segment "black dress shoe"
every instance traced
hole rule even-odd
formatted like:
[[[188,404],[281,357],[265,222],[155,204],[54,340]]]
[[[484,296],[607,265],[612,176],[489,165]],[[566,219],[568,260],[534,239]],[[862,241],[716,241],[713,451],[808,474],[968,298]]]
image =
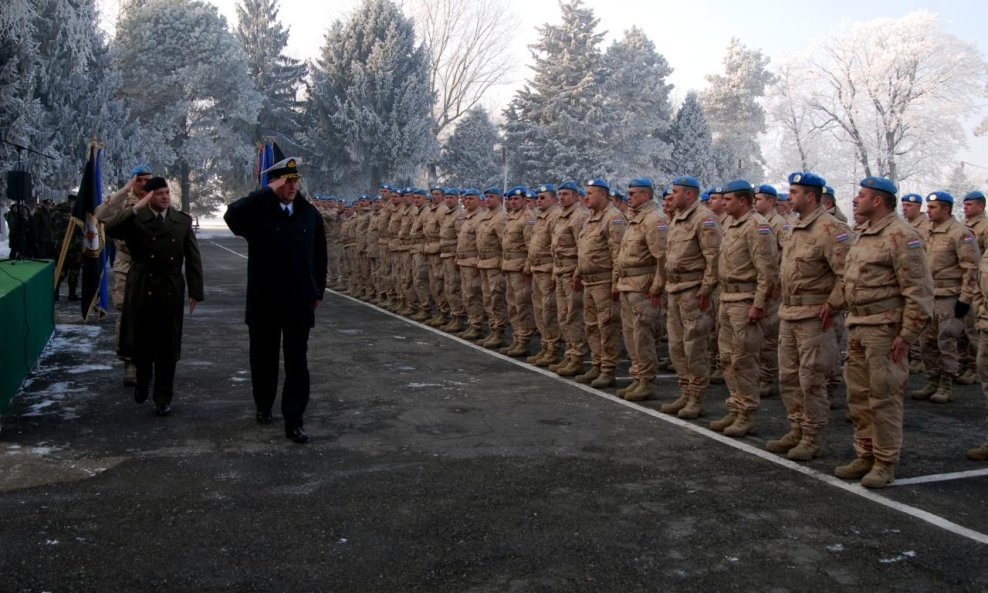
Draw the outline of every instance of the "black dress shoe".
[[[136,387],[134,391],[134,399],[137,404],[141,404],[145,402],[149,397],[147,388]]]
[[[155,412],[156,416],[162,417],[166,417],[171,415],[172,411],[170,404],[157,404]]]
[[[271,412],[257,411],[256,416],[256,421],[260,424],[265,425],[269,425],[273,423],[273,417]]]
[[[302,427],[297,427],[291,430],[286,431],[287,438],[292,439],[296,443],[301,444],[305,444],[309,442],[309,438],[305,431],[304,431]]]

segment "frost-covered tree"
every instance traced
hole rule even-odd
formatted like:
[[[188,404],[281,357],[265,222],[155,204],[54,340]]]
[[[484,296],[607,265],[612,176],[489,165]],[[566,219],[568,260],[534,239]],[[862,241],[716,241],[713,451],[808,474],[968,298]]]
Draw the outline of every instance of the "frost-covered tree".
[[[505,111],[505,134],[513,177],[531,184],[568,178],[585,179],[606,173],[610,163],[608,128],[605,114],[604,67],[600,44],[604,33],[597,31],[598,21],[592,10],[584,7],[580,0],[561,3],[562,23],[558,25],[545,24],[539,28],[540,39],[531,46],[534,73],[529,83],[517,93]]]
[[[299,130],[299,105],[298,94],[302,87],[306,73],[306,64],[284,54],[290,32],[278,20],[278,0],[242,0],[237,6],[238,21],[237,36],[246,54],[248,69],[256,89],[263,96],[263,103],[254,126],[253,139],[257,142],[267,136],[273,136],[283,143],[287,138],[291,143]]]
[[[476,107],[463,116],[444,144],[438,164],[439,175],[443,183],[455,186],[474,186],[481,187],[498,184],[501,178],[502,162],[500,152],[495,148],[500,142],[497,128],[483,108]]]
[[[23,146],[34,146],[41,116],[41,106],[34,96],[35,74],[39,61],[37,31],[35,27],[37,20],[36,3],[31,0],[8,0],[0,11],[0,137]],[[0,169],[7,171],[20,163],[23,167],[33,162],[30,153],[18,154],[17,150],[8,145],[0,144]],[[5,184],[5,177],[0,176],[0,184]]]
[[[309,171],[325,186],[337,187],[344,191],[364,191],[385,179],[410,177],[432,157],[436,147],[431,109],[433,98],[430,94],[427,55],[424,47],[415,44],[415,31],[412,23],[392,0],[365,0],[346,21],[336,21],[327,33],[321,57],[313,73],[314,80],[307,106],[309,126],[306,143],[313,158]]]
[[[687,96],[672,122],[670,134],[673,145],[671,155],[670,167],[674,175],[691,175],[700,179],[701,183],[708,184],[720,182],[712,141],[712,136],[696,93],[692,90]]]
[[[182,210],[189,211],[192,201],[216,200],[215,194],[198,193],[211,185],[205,182],[215,176],[232,179],[238,189],[249,172],[256,151],[248,130],[255,122],[263,100],[251,81],[242,48],[215,7],[198,0],[147,0],[130,6],[118,23],[115,41],[116,64],[124,80],[120,92],[131,114],[155,137],[149,143],[149,149],[157,145],[165,150],[159,161],[168,176],[180,180]]]
[[[965,163],[961,162],[951,168],[943,188],[955,198],[955,203],[960,203],[964,195],[976,188],[976,185],[969,176],[965,173]],[[955,207],[955,211],[960,210]]]
[[[720,176],[726,179],[741,178],[761,179],[764,175],[764,159],[756,136],[766,131],[766,113],[759,101],[765,94],[766,86],[774,82],[774,77],[767,69],[769,60],[759,51],[746,48],[737,38],[731,38],[723,61],[725,74],[710,75],[706,77],[709,85],[699,99],[713,136]]]
[[[669,96],[672,86],[665,81],[672,71],[665,58],[656,52],[654,43],[637,27],[633,27],[609,47],[604,57],[605,70],[607,74],[605,85],[605,112],[610,128],[608,136],[612,147],[610,175],[614,181],[625,181],[630,178],[644,175],[662,177],[673,173],[668,168],[672,144],[668,143],[671,114]]]
[[[937,183],[958,149],[967,144],[961,121],[974,113],[981,98],[988,73],[984,59],[974,46],[946,32],[932,13],[916,12],[899,19],[878,19],[845,28],[820,40],[807,54],[796,59],[794,66],[806,75],[799,85],[775,88],[778,92],[790,94],[793,104],[808,106],[814,126],[826,127],[840,142],[842,152],[853,155],[860,176],[877,175],[889,177],[898,182]]]

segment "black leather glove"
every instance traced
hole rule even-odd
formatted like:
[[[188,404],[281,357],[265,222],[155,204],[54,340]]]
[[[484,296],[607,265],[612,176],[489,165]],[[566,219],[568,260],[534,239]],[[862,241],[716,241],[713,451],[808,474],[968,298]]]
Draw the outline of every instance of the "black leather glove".
[[[954,309],[954,316],[959,319],[963,318],[967,315],[971,308],[971,304],[964,303],[958,300],[955,304]]]

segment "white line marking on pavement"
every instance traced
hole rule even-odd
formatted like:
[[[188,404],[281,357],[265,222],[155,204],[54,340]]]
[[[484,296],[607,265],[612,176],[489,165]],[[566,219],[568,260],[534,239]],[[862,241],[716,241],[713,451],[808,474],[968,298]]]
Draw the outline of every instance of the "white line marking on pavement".
[[[247,259],[247,256],[219,244],[212,240],[209,240],[208,242],[224,250],[229,252],[242,258]]]
[[[896,479],[891,486],[901,486],[932,483],[961,479],[988,476],[988,469],[978,469],[958,472],[930,475],[901,479]]]
[[[331,293],[354,302],[377,310],[385,314],[492,356],[590,394],[648,415],[662,421],[711,439],[769,462],[802,474],[875,503],[918,519],[949,532],[982,544],[988,544],[988,534],[971,529],[919,508],[893,500],[852,482],[847,482],[738,440],[725,436],[674,416],[664,414],[591,387],[562,378],[550,371],[501,354],[437,329],[413,321],[372,304],[327,288]],[[900,480],[900,484],[908,480]]]

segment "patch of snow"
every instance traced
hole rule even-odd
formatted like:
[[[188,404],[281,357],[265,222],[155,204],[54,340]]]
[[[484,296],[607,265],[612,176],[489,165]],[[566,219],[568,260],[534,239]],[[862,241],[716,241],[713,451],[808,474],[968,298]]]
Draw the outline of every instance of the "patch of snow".
[[[55,539],[56,540],[47,540],[45,541],[45,545],[57,545],[60,543],[59,540]]]
[[[434,387],[442,387],[442,384],[428,383],[408,383],[407,387],[415,389],[419,388]]]
[[[88,365],[80,365],[74,366],[68,369],[68,373],[73,374],[78,374],[95,371],[112,370],[113,367],[108,365],[94,364]]]
[[[357,335],[361,333],[360,330],[352,329],[338,329],[337,332],[340,333],[347,335]]]
[[[894,556],[880,559],[879,562],[883,564],[890,564],[899,562],[907,559],[914,558],[918,555],[915,551],[909,550]]]
[[[398,340],[406,340],[407,338],[408,337],[397,335],[393,335],[392,338]]]
[[[844,551],[844,545],[839,543],[837,544],[831,545],[826,548],[829,552],[834,553],[838,553]]]

